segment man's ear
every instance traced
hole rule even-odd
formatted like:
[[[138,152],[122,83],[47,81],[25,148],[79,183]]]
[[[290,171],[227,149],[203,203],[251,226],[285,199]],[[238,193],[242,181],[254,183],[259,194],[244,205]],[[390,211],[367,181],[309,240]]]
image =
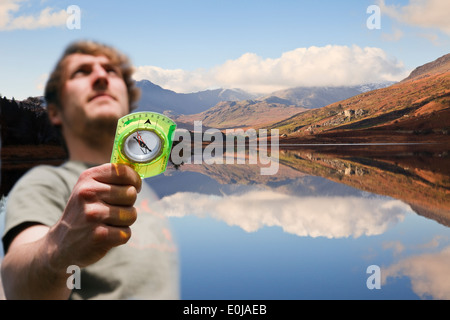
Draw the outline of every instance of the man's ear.
[[[49,104],[48,103],[47,110],[49,119],[51,123],[55,126],[59,126],[62,124],[61,113],[61,112],[57,106],[53,103]]]

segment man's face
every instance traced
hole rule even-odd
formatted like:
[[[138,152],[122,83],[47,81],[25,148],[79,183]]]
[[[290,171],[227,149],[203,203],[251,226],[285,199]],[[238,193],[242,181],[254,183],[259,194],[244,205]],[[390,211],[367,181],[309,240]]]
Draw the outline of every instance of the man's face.
[[[62,105],[61,120],[64,127],[69,130],[80,130],[87,131],[103,128],[113,128],[107,130],[113,130],[118,119],[129,113],[128,95],[127,88],[120,71],[119,67],[112,64],[106,56],[95,56],[83,54],[72,54],[66,58],[65,65],[65,71],[63,79],[64,83],[61,93],[61,103]]]

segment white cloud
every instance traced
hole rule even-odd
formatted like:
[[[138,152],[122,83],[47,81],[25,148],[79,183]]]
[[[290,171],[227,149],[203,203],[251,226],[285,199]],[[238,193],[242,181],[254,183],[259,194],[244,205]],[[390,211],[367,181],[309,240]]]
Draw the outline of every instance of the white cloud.
[[[301,86],[334,86],[355,85],[375,82],[400,80],[408,75],[402,63],[387,55],[382,49],[369,47],[328,45],[323,47],[298,48],[284,53],[279,58],[264,58],[252,53],[246,53],[236,59],[227,61],[209,70],[195,70],[191,71],[179,70],[168,70],[152,66],[139,66],[135,75],[136,80],[147,79],[165,88],[180,92],[190,92],[204,90],[208,88],[238,88],[257,93],[268,93],[278,90]]]
[[[28,30],[41,28],[45,28],[65,25],[68,15],[65,10],[56,11],[55,9],[48,7],[43,9],[38,13],[34,15],[16,15],[20,13],[20,7],[25,3],[31,1],[25,0],[2,0],[0,3],[0,31],[7,31],[21,29],[28,29]]]
[[[180,69],[175,69],[169,70],[154,66],[142,66],[136,67],[136,71],[133,77],[137,80],[142,80],[144,79],[149,80],[158,85],[162,86],[163,88],[172,90],[178,92],[184,92],[182,93],[204,90],[213,87],[214,80],[210,78],[207,72],[203,71],[204,70],[187,71]]]
[[[386,284],[388,279],[404,276],[408,276],[411,280],[412,290],[422,298],[426,298],[431,296],[435,299],[441,299],[446,300],[450,299],[450,277],[448,276],[450,272],[450,247],[446,247],[440,252],[432,254],[425,254],[406,258],[386,268],[383,268],[381,273],[382,277],[382,284]]]
[[[387,15],[402,23],[414,26],[429,28],[436,28],[449,35],[450,35],[450,21],[449,17],[450,7],[450,2],[445,0],[411,0],[406,6],[390,5],[386,5],[384,0],[378,0],[382,15]]]
[[[225,222],[230,225],[236,225],[248,232],[253,232],[265,226],[274,226],[281,227],[285,232],[301,236],[336,238],[378,235],[383,233],[391,226],[402,220],[409,207],[399,200],[373,199],[354,197],[300,197],[276,192],[269,190],[256,190],[245,194],[222,196],[208,195],[196,193],[182,192],[165,197],[152,205],[160,212],[165,212],[166,216],[179,217],[190,215],[195,215],[199,217],[212,217]]]

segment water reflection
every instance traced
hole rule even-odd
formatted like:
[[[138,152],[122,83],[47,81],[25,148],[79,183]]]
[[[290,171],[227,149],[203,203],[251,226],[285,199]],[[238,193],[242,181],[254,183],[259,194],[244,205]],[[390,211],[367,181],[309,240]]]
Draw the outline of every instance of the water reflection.
[[[290,147],[279,150],[279,169],[276,175],[262,175],[258,165],[244,164],[185,164],[176,169],[170,166],[165,174],[146,180],[158,196],[147,205],[155,212],[164,213],[170,217],[179,247],[182,270],[182,299],[450,299],[450,181],[450,149],[433,146],[348,146],[336,148],[330,146]],[[365,285],[369,275],[367,269],[371,264],[381,267],[381,290],[371,290]]]
[[[412,289],[419,297],[424,298],[444,299],[446,300],[450,299],[450,279],[448,276],[450,265],[450,246],[448,246],[435,253],[425,253],[402,258],[397,261],[393,264],[388,266],[383,269],[382,280],[383,285],[387,284],[394,279],[405,276],[411,280]]]
[[[419,214],[433,219],[448,226],[450,225],[450,150],[438,145],[439,146],[388,146],[370,147],[335,149],[330,147],[323,150],[285,150],[280,158],[282,163],[300,170],[351,186],[355,188],[377,194],[384,195],[399,199],[408,204]]]
[[[450,299],[450,281],[447,276],[450,271],[450,229],[450,167],[448,150],[400,146],[354,147],[349,148],[313,147],[298,147],[280,150],[278,174],[271,176],[261,176],[258,166],[246,164],[209,165],[187,164],[149,181],[161,198],[153,206],[170,216],[178,234],[183,265],[183,298],[190,299],[346,299],[415,299],[419,298]],[[381,267],[381,290],[369,290],[366,286],[366,268],[373,263]],[[238,268],[229,261],[239,263]]]
[[[448,226],[450,225],[450,150],[440,149],[432,151],[426,146],[382,146],[358,146],[340,148],[330,147],[306,147],[281,150],[279,159],[280,165],[277,175],[261,175],[258,165],[240,164],[230,164],[202,165],[186,164],[181,167],[181,171],[198,172],[211,178],[221,185],[229,185],[252,186],[245,188],[240,187],[238,195],[224,198],[207,198],[206,204],[202,196],[191,194],[186,198],[194,198],[201,208],[210,207],[220,201],[220,208],[238,204],[242,206],[236,210],[248,210],[248,207],[257,208],[259,213],[270,212],[280,204],[282,208],[297,208],[300,216],[313,211],[320,211],[325,216],[343,216],[342,211],[348,212],[351,206],[362,215],[374,208],[384,208],[384,206],[370,204],[368,200],[360,199],[363,190],[369,194],[382,195],[401,200],[405,205],[397,203],[397,207],[410,207],[419,214],[428,217]],[[342,184],[349,186],[347,192],[357,195],[358,199],[345,199],[331,198],[335,189],[343,190]],[[184,200],[167,198],[163,202],[165,210],[171,211],[170,205]],[[177,209],[184,212],[196,212],[191,201]],[[321,180],[312,181],[311,177],[321,177],[339,184],[326,183],[323,187],[316,184]],[[344,204],[351,201],[355,202],[350,206]],[[196,187],[192,183],[190,191]],[[311,194],[315,198],[306,198]],[[220,211],[218,207],[212,211]],[[389,202],[388,206],[394,206]]]
[[[231,226],[238,226],[248,232],[254,232],[264,227],[281,227],[284,232],[300,236],[335,238],[368,236],[381,234],[387,230],[389,226],[403,220],[409,207],[400,201],[396,200],[376,198],[367,198],[352,196],[336,196],[332,197],[316,196],[300,196],[287,194],[268,189],[254,190],[243,193],[219,196],[188,192],[178,193],[163,198],[158,204],[158,209],[173,217],[182,217],[188,215],[195,215],[199,217],[204,217],[208,216],[225,222]]]

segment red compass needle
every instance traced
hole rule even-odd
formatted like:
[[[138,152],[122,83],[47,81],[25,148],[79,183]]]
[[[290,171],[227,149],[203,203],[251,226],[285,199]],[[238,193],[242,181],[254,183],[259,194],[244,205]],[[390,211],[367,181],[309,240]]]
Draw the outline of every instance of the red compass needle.
[[[138,142],[138,143],[141,148],[145,148],[145,149],[149,150],[150,153],[151,151],[145,143],[142,138],[140,134],[138,133],[140,132],[136,132],[136,137],[133,138]]]

